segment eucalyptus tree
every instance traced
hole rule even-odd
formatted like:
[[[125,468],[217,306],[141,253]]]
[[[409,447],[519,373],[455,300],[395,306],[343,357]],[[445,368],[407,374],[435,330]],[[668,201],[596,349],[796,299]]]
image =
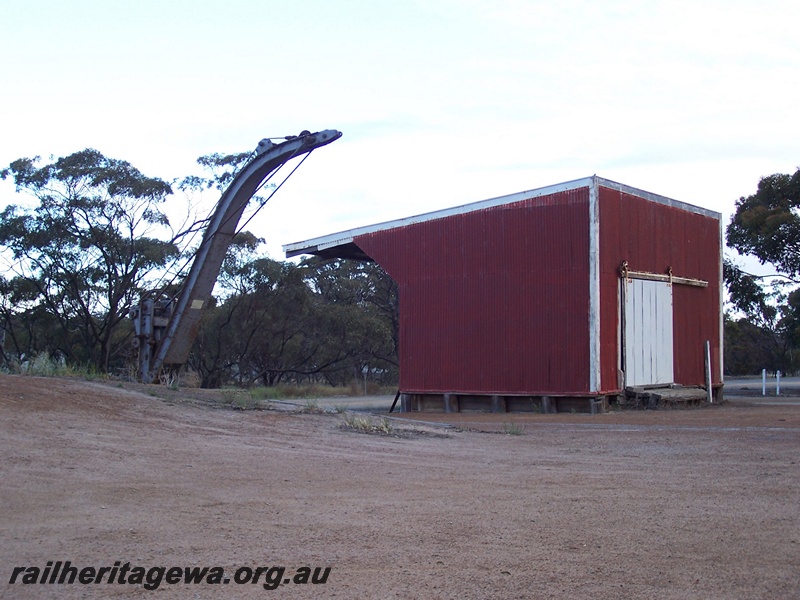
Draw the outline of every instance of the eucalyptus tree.
[[[162,238],[169,222],[162,205],[172,193],[171,185],[159,178],[147,177],[127,162],[106,157],[96,150],[86,149],[42,165],[39,157],[17,159],[0,172],[3,179],[12,178],[18,192],[31,195],[35,205],[11,204],[0,213],[0,242],[9,275],[8,286],[18,291],[19,304],[11,308],[19,318],[43,312],[52,318],[45,331],[40,331],[36,351],[61,352],[68,361],[93,363],[100,370],[107,371],[112,357],[128,344],[127,312],[156,270],[178,255],[178,248],[173,240]]]
[[[735,211],[727,228],[727,245],[742,255],[754,257],[771,271],[765,275],[756,275],[748,272],[730,258],[724,262],[724,276],[731,303],[750,323],[769,334],[769,368],[795,371],[798,364],[800,341],[800,168],[793,174],[774,174],[761,178],[754,194],[742,197],[736,202]],[[752,353],[763,352],[763,341],[760,348],[751,348]],[[765,336],[755,336],[762,341]]]

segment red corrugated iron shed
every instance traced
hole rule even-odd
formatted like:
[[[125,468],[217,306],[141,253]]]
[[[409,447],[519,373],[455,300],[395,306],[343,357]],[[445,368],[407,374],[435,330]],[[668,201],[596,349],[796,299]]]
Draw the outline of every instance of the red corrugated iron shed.
[[[604,398],[620,396],[628,386],[706,386],[706,341],[710,348],[712,385],[722,386],[721,271],[721,214],[626,186],[597,176],[321,237],[284,246],[287,257],[305,254],[376,261],[397,281],[400,292],[400,386],[406,410],[425,407],[453,409],[492,407],[498,411],[548,406],[569,409]]]

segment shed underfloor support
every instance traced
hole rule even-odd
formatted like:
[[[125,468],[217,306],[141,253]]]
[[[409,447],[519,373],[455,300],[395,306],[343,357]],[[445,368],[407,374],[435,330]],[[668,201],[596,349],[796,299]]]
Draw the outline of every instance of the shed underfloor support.
[[[513,413],[518,412],[541,413],[578,412],[595,414],[607,412],[610,398],[603,396],[560,396],[486,395],[447,393],[401,393],[401,412],[442,412],[446,413],[467,412]]]

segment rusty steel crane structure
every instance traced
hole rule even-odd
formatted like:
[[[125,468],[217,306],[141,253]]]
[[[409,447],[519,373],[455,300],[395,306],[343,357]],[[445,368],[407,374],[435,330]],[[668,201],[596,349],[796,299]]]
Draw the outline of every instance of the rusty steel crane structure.
[[[342,134],[335,129],[312,133],[304,130],[299,136],[287,136],[283,142],[275,143],[270,139],[260,141],[254,156],[236,175],[223,193],[205,230],[202,242],[194,257],[190,270],[177,296],[171,298],[160,295],[143,295],[138,306],[132,309],[130,315],[134,323],[135,333],[134,345],[138,348],[138,378],[145,383],[157,382],[163,369],[177,370],[185,364],[194,341],[197,336],[203,311],[208,305],[225,256],[246,206],[265,180],[287,162],[339,139]]]

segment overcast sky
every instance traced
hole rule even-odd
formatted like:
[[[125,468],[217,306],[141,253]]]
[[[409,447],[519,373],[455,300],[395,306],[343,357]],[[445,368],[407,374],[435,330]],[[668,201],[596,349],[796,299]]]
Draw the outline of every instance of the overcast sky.
[[[652,1],[396,0],[225,0],[58,0],[5,1],[0,22],[2,134],[0,138],[0,166],[22,156],[61,156],[89,147],[130,162],[146,174],[169,180],[200,171],[194,160],[201,154],[252,150],[261,138],[332,128],[345,133],[340,141],[314,152],[251,225],[251,231],[268,239],[270,255],[281,259],[280,245],[332,232],[566,181],[594,174],[724,213],[727,221],[737,198],[754,192],[760,177],[777,172],[789,173],[800,167],[800,4],[796,1]],[[0,187],[0,204],[18,201],[8,181]]]

